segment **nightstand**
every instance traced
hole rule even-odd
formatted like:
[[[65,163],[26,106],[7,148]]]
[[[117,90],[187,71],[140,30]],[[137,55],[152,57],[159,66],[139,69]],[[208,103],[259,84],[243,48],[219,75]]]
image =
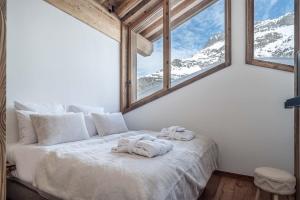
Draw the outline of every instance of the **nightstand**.
[[[10,177],[11,176],[11,172],[15,170],[16,170],[16,165],[9,162],[6,162],[6,173],[7,177]]]

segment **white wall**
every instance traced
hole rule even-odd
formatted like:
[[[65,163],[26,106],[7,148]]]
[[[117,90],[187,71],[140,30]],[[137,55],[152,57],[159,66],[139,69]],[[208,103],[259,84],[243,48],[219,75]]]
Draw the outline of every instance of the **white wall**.
[[[125,117],[130,129],[150,129],[159,130],[164,127],[176,124],[181,125],[211,137],[219,144],[221,159],[221,169],[227,171],[246,174],[252,174],[253,169],[258,166],[268,165],[293,171],[293,111],[283,109],[283,102],[293,95],[293,74],[285,72],[246,65],[244,60],[245,38],[245,0],[232,0],[232,14],[233,62],[232,66],[205,78],[129,113]],[[55,8],[41,0],[8,0],[7,81],[7,103],[10,109],[15,99],[31,102],[44,102],[77,103],[96,105],[102,105],[109,111],[118,110],[119,102],[119,48],[118,43]],[[14,115],[9,108],[7,123],[7,142],[15,141],[15,122]]]
[[[179,125],[184,126],[199,133],[204,134],[214,139],[219,145],[221,161],[221,170],[251,175],[255,167],[268,165],[288,170],[293,172],[293,111],[284,109],[283,105],[285,100],[293,96],[293,74],[291,73],[257,67],[244,64],[245,50],[245,0],[232,0],[232,48],[233,62],[232,66],[194,83],[171,94],[157,100],[127,114],[126,115],[126,121],[131,129],[150,129],[159,130],[163,127],[174,125]]]
[[[104,106],[107,111],[115,111],[119,109],[119,44],[115,41],[102,34],[52,6],[42,0],[8,0],[8,10],[7,67],[7,104],[8,108],[7,119],[7,143],[16,141],[16,129],[15,116],[11,108],[14,100],[19,100],[29,102],[40,102],[75,103]]]

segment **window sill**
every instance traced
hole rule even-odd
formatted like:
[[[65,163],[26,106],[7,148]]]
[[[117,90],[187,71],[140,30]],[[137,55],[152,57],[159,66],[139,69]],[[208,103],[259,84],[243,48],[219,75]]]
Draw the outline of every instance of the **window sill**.
[[[294,67],[290,65],[276,63],[265,61],[253,59],[248,59],[246,62],[246,64],[253,65],[261,67],[269,68],[279,70],[288,72],[292,72],[293,74],[294,70]]]

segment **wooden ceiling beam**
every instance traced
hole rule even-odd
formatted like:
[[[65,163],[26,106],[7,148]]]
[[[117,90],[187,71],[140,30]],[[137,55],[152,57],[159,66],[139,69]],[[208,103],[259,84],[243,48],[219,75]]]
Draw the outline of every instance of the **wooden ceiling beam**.
[[[185,0],[180,3],[174,6],[171,11],[171,21],[172,21],[191,8],[199,3],[199,0]],[[144,37],[149,38],[150,36],[163,29],[163,18],[161,15],[158,19],[151,24],[145,28],[140,32]]]
[[[115,16],[110,13],[102,6],[98,2],[94,0],[75,0],[77,1],[71,0],[44,0],[49,3],[55,7],[65,12],[83,22],[101,32],[115,40],[120,42],[121,27],[121,23],[119,19]]]
[[[162,19],[163,12],[162,5],[162,1],[158,1],[157,4],[148,9],[144,8],[142,9],[146,10],[135,15],[137,16],[136,19],[130,24],[135,24],[132,26],[135,26],[135,30],[136,32],[140,32],[149,26],[156,21],[161,18]],[[170,3],[170,5],[171,9],[177,6],[183,1],[186,1],[184,0],[172,0]]]
[[[144,0],[140,3],[133,9],[124,16],[121,20],[124,24],[130,26],[134,23],[142,18],[142,16],[146,15],[154,9],[155,9],[159,6],[161,6],[161,0]]]
[[[126,14],[134,8],[140,3],[143,1],[141,0],[125,0],[121,5],[117,7],[115,12],[119,18],[123,18]]]
[[[137,34],[136,37],[137,43],[136,41],[137,51],[140,55],[147,57],[145,56],[150,56],[153,52],[153,43],[148,40],[139,34]]]
[[[139,4],[128,12],[125,16],[121,18],[121,21],[125,23],[125,24],[129,24],[127,23],[125,22],[129,20],[127,19],[131,17],[134,15],[144,9],[145,6],[148,5],[152,2],[154,1],[148,0],[142,0]]]
[[[213,4],[219,0],[202,0],[201,2],[194,6],[188,9],[185,13],[181,14],[178,18],[174,19],[171,23],[171,28],[174,29],[182,24],[205,9]],[[225,18],[224,19],[225,21]]]
[[[203,10],[211,5],[217,1],[218,0],[203,0],[199,3],[198,1],[196,5],[190,6],[182,12],[179,14],[177,14],[172,18],[170,23],[171,29],[172,30],[179,26],[185,22],[189,19],[196,15]],[[153,42],[154,41],[158,39],[162,35],[163,29],[161,24],[159,28],[156,27],[155,31],[147,30],[152,32],[147,32],[141,33],[142,35],[148,39],[148,40]]]

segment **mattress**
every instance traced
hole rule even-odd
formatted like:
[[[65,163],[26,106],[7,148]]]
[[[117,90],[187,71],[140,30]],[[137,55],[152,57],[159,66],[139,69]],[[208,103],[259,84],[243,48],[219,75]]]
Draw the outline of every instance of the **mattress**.
[[[19,179],[28,183],[32,184],[35,172],[38,164],[43,157],[44,156],[49,152],[54,151],[57,149],[63,148],[64,146],[73,145],[78,145],[83,144],[88,142],[86,141],[94,141],[107,139],[115,137],[116,136],[105,136],[107,137],[94,136],[87,140],[78,141],[74,142],[60,144],[48,146],[40,146],[36,144],[25,145],[17,143],[7,145],[6,154],[7,161],[11,163],[16,165],[16,171],[12,173],[12,175]]]
[[[135,155],[112,153],[110,148],[116,145],[118,140],[122,137],[147,133],[155,136],[158,133],[147,131],[139,131],[137,132],[129,132],[102,137],[94,137],[87,140],[49,146],[27,145],[15,145],[9,148],[9,159],[16,164],[18,178],[26,182],[31,183],[40,190],[63,199],[89,199],[93,200],[100,199],[112,200],[117,199],[137,199],[141,200],[162,199],[183,199],[197,199],[204,188],[213,171],[217,168],[218,154],[217,145],[210,139],[201,135],[197,135],[195,139],[187,142],[179,141],[172,141],[174,147],[172,151],[164,155],[153,158],[146,158]]]

